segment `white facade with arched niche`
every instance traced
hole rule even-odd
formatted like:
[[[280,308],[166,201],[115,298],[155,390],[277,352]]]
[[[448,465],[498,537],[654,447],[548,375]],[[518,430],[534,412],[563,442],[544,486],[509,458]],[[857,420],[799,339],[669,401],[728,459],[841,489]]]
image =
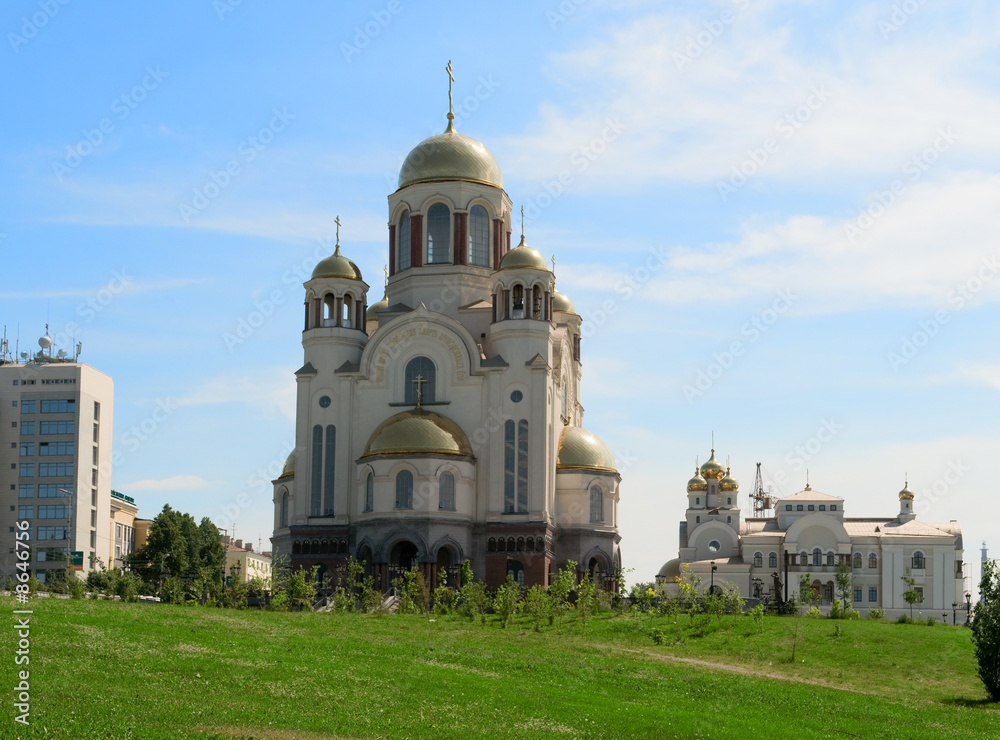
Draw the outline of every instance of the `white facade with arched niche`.
[[[555,290],[555,275],[547,259],[524,242],[510,248],[511,203],[495,160],[481,143],[456,133],[450,122],[446,132],[420,143],[403,162],[398,189],[388,196],[388,278],[383,299],[368,307],[368,288],[355,264],[339,252],[320,262],[305,287],[304,362],[297,374],[296,446],[282,475],[274,483],[275,527],[272,542],[277,551],[291,553],[293,565],[318,565],[333,577],[348,555],[362,558],[382,588],[415,562],[434,584],[442,566],[454,578],[464,557],[469,559],[477,576],[498,587],[509,574],[526,584],[548,585],[550,574],[572,559],[611,586],[620,567],[618,523],[619,482],[613,455],[599,438],[582,429],[580,319],[570,299]]]
[[[666,562],[655,580],[668,593],[677,593],[677,581],[687,573],[700,579],[703,591],[715,587],[738,589],[745,598],[777,602],[799,594],[801,577],[808,575],[809,586],[825,611],[837,597],[836,574],[842,562],[849,566],[852,580],[850,599],[853,607],[863,613],[872,608],[882,608],[891,619],[911,612],[903,596],[906,587],[902,578],[908,567],[924,602],[914,606],[913,613],[940,615],[966,603],[962,535],[957,521],[929,524],[916,521],[913,511],[914,494],[907,485],[898,495],[900,511],[896,517],[846,518],[844,499],[816,491],[807,485],[803,491],[767,502],[774,516],[740,519],[738,483],[716,459],[714,449],[710,458],[687,484],[688,510],[680,525],[678,558]]]

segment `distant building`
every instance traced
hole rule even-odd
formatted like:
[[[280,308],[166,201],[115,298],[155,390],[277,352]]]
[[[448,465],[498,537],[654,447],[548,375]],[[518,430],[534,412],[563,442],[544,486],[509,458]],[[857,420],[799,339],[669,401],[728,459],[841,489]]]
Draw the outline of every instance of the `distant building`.
[[[110,509],[111,521],[111,549],[109,550],[107,563],[109,568],[124,569],[127,565],[127,559],[136,549],[135,525],[138,509],[133,498],[111,489]]]
[[[238,539],[234,541],[229,536],[222,536],[222,542],[226,549],[226,568],[225,573],[227,580],[233,576],[240,582],[245,583],[256,578],[266,580],[271,578],[272,572],[271,552],[261,553],[255,552],[252,544]]]
[[[807,574],[824,607],[836,599],[835,576],[841,562],[851,566],[853,608],[863,611],[882,607],[891,618],[909,612],[909,606],[903,599],[904,584],[901,578],[908,566],[924,601],[913,609],[940,613],[965,602],[962,532],[957,520],[944,523],[919,523],[913,511],[914,494],[906,485],[898,494],[900,509],[895,517],[846,518],[844,499],[807,488],[773,502],[776,516],[741,519],[739,484],[712,453],[711,457],[687,484],[688,505],[685,520],[680,523],[680,557],[665,563],[656,580],[671,590],[684,569],[702,579],[702,588],[735,586],[746,598],[785,598],[799,591],[800,576]],[[780,580],[781,591],[774,592]]]
[[[15,572],[15,531],[20,520],[30,523],[31,571],[43,583],[49,571],[63,570],[68,553],[74,569],[85,575],[112,552],[110,517],[112,433],[114,390],[112,378],[93,368],[52,352],[52,341],[47,335],[39,340],[41,351],[19,363],[0,360],[0,467],[7,477],[0,489],[0,508],[3,518],[0,528],[0,571],[5,576]]]

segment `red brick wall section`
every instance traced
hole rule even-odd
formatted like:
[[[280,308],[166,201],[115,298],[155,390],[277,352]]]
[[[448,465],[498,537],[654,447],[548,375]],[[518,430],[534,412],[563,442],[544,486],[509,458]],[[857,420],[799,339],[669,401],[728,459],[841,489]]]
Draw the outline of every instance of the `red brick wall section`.
[[[453,263],[456,265],[464,265],[468,264],[468,246],[468,213],[454,213],[454,230]]]
[[[422,222],[423,218],[422,214],[411,215],[411,267],[418,267],[422,266]]]
[[[388,267],[390,276],[395,274],[396,257],[395,240],[395,225],[389,225],[389,256]]]

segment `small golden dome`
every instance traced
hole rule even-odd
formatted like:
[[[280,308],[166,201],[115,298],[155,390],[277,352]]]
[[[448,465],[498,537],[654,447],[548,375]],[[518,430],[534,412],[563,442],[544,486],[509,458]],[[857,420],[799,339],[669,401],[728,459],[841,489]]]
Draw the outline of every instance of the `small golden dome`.
[[[700,473],[706,479],[722,479],[725,474],[725,470],[721,464],[716,458],[714,448],[711,451],[711,457],[706,463],[701,466]]]
[[[383,298],[374,304],[368,307],[366,314],[366,321],[373,321],[378,319],[378,315],[381,310],[388,307],[388,300],[385,294]]]
[[[554,291],[552,301],[553,311],[574,314],[578,315],[574,303],[564,294],[558,291]]]
[[[293,451],[288,455],[279,479],[287,477],[293,477],[295,473],[295,465],[296,459],[295,452]]]
[[[520,243],[506,254],[500,261],[499,270],[524,269],[531,269],[549,271],[549,264],[541,253],[526,244],[523,234]]]
[[[738,491],[739,485],[738,481],[731,476],[729,467],[727,465],[726,474],[721,480],[719,486],[721,491]]]
[[[339,244],[337,244],[334,254],[320,261],[315,268],[312,274],[312,279],[321,278],[344,278],[356,280],[362,280],[362,275],[360,270],[357,265],[345,257],[341,254]]]
[[[557,458],[557,470],[590,470],[617,473],[614,456],[602,440],[590,432],[579,427],[569,426],[564,426],[559,439]]]
[[[707,482],[701,475],[697,467],[696,468],[694,477],[687,482],[687,492],[707,491]]]
[[[457,423],[441,415],[422,408],[415,408],[392,416],[375,429],[370,438],[362,457],[419,454],[443,455],[463,457],[474,457],[472,449],[467,437]]]
[[[914,499],[914,495],[913,491],[909,489],[908,485],[908,481],[904,481],[904,488],[899,492],[898,496],[900,500],[908,500],[912,501]]]

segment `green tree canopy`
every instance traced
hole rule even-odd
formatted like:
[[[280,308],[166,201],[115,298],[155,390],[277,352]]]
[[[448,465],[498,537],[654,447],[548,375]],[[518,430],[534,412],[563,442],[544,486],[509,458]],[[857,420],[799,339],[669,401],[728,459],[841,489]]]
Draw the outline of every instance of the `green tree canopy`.
[[[216,526],[206,517],[198,524],[190,514],[179,512],[166,505],[151,523],[146,544],[132,558],[133,570],[148,582],[159,584],[165,578],[175,576],[184,579],[202,576],[213,582],[221,582],[224,575],[225,549]]]

